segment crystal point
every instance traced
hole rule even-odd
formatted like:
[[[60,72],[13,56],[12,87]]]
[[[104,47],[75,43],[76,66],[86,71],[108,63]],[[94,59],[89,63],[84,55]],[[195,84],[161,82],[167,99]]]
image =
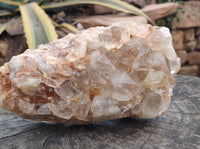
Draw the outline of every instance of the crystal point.
[[[65,37],[44,45],[40,45],[36,50],[27,50],[22,54],[13,57],[10,61],[0,68],[0,106],[13,112],[26,119],[41,121],[50,121],[54,122],[79,124],[125,117],[153,118],[165,112],[169,105],[175,81],[173,74],[177,72],[180,68],[180,60],[177,56],[172,45],[172,38],[168,29],[164,27],[155,27],[146,24],[142,25],[120,22],[107,27],[96,27],[81,31],[76,34],[69,34]]]

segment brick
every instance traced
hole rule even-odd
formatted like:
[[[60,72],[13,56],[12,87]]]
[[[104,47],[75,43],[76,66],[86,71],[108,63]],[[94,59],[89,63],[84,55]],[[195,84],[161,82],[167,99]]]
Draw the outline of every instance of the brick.
[[[108,26],[114,23],[119,22],[124,22],[124,21],[136,23],[141,24],[146,24],[147,22],[146,18],[145,18],[141,16],[122,16],[111,14],[113,15],[97,15],[82,17],[80,17],[73,19],[76,23],[78,23],[82,24],[83,27],[86,28],[97,26]]]
[[[94,12],[94,14],[110,14],[114,12],[115,10],[108,7],[103,6],[99,5],[95,5],[93,6]]]
[[[200,35],[197,39],[197,45],[196,49],[199,50],[200,50]]]
[[[156,2],[156,0],[122,0],[124,1],[131,4],[138,6],[143,8],[144,7],[147,5],[151,4],[155,4]]]
[[[0,59],[0,65],[1,67],[4,63],[4,61],[1,57]]]
[[[188,59],[188,55],[186,51],[182,50],[180,50],[176,51],[176,52],[179,58],[180,56],[181,60],[181,65],[182,65],[187,62]]]
[[[195,50],[197,45],[197,40],[193,40],[195,41],[191,41],[183,44],[183,49],[186,50]]]
[[[183,48],[183,38],[184,34],[183,31],[172,31],[171,34],[172,32],[173,44],[174,48],[177,50],[182,50]]]
[[[188,63],[191,64],[200,64],[200,52],[193,52],[195,51],[188,53]]]
[[[200,25],[200,1],[187,1],[189,2],[184,2],[184,7],[183,5],[184,13],[180,12],[177,13],[176,17],[180,18],[179,19],[179,21],[174,20],[172,23],[172,26],[176,26],[176,28],[184,28],[199,27]]]
[[[8,42],[3,40],[0,40],[0,56],[6,56],[7,51],[8,47]]]
[[[196,29],[195,34],[196,36],[200,36],[200,27]]]
[[[194,41],[193,40],[195,39],[195,35],[194,28],[191,28],[184,31],[184,42]]]
[[[9,22],[6,28],[7,33],[11,36],[21,35],[25,33],[24,32],[22,20],[20,16],[19,18],[11,20],[10,23]]]
[[[162,18],[171,14],[175,12],[176,12],[179,7],[179,4],[174,2],[167,2],[169,3],[156,4],[148,5],[142,9],[141,10],[146,14],[153,20],[155,20],[161,18]]]
[[[192,65],[188,66],[182,66],[181,69],[178,74],[182,75],[191,76],[198,76],[199,74],[199,66],[197,65]]]

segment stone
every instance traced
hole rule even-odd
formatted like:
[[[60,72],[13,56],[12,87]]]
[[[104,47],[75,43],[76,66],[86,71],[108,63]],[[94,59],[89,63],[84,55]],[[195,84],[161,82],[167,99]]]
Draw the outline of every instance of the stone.
[[[1,57],[0,59],[0,66],[2,66],[4,62],[4,61]]]
[[[8,48],[6,54],[6,56],[2,59],[4,59],[4,63],[5,62],[11,61],[9,60],[13,57],[12,56],[20,54],[24,52],[27,48],[26,39],[24,35],[19,35],[17,36],[8,36],[4,39],[7,41],[8,41]]]
[[[8,42],[3,40],[0,40],[0,56],[6,56],[7,51],[8,47]]]
[[[184,35],[183,31],[173,31],[171,32],[173,40],[173,45],[176,50],[182,50],[183,48],[183,41],[184,37],[183,39]]]
[[[152,26],[147,24],[139,24],[124,22],[120,22],[107,27],[96,27],[81,31],[76,34],[69,34],[63,38],[56,40],[44,45],[39,45],[37,49],[33,50],[28,49],[22,54],[13,57],[10,61],[0,68],[0,89],[1,87],[0,105],[4,108],[13,112],[26,119],[47,122],[45,121],[64,123],[80,124],[126,117],[153,118],[164,113],[170,104],[170,99],[175,82],[174,74],[180,70],[180,58],[178,58],[172,44],[172,38],[168,28]]]
[[[187,51],[190,50],[195,50],[197,45],[197,40],[193,40],[195,41],[190,41],[186,43],[183,44],[183,49]]]
[[[86,28],[98,26],[108,26],[114,23],[127,21],[130,22],[131,22],[139,24],[143,24],[147,23],[147,22],[146,18],[139,16],[127,16],[111,15],[97,15],[93,16],[89,16],[87,17],[75,18],[74,20],[76,24],[79,23],[81,23],[85,29]]]
[[[193,52],[188,53],[188,63],[191,64],[200,64],[200,52],[193,51]]]
[[[197,65],[190,65],[188,66],[182,66],[180,72],[179,70],[178,74],[188,76],[199,76],[199,66]]]
[[[93,8],[94,14],[99,14],[97,15],[102,14],[110,14],[115,12],[117,10],[111,9],[111,8],[99,5],[93,5]]]
[[[195,38],[194,28],[191,28],[184,31],[184,42],[188,42],[194,40]]]
[[[155,4],[156,2],[156,0],[124,0],[125,2],[138,6],[143,8],[144,7],[147,5],[151,4]]]
[[[64,11],[60,11],[60,12],[53,15],[51,17],[56,23],[60,23],[62,19],[63,22],[64,18],[65,16],[66,18],[66,15]]]
[[[60,18],[64,18],[66,15],[64,11],[62,11],[57,14],[56,15]]]
[[[198,36],[197,41],[197,45],[196,49],[199,50],[200,50],[200,36]]]
[[[179,18],[179,21],[174,20],[172,23],[172,26],[175,26],[177,28],[184,28],[199,27],[200,25],[200,1],[187,1],[189,2],[184,2],[184,6],[182,6],[182,7],[184,11],[184,13],[180,12],[177,13],[176,17]]]
[[[200,36],[200,26],[198,29],[197,27],[195,34],[196,36]]]
[[[186,63],[188,59],[188,55],[186,51],[184,50],[180,50],[176,51],[178,57],[180,57],[181,61],[181,65],[185,64]]]
[[[21,35],[25,33],[24,32],[22,20],[20,16],[19,18],[11,20],[10,23],[9,22],[6,28],[7,33],[11,36]]]
[[[179,7],[179,4],[174,2],[172,2],[168,3],[156,4],[148,5],[142,9],[141,10],[146,14],[153,20],[155,20],[161,18],[162,18],[171,14],[175,12],[176,12]]]

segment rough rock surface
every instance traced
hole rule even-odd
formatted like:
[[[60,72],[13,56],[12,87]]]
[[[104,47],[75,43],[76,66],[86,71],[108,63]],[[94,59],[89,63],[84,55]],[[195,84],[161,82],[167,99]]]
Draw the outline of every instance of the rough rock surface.
[[[148,15],[152,20],[155,20],[169,15],[175,12],[177,12],[175,11],[179,8],[179,4],[174,2],[169,3],[157,4],[148,5],[141,10]]]
[[[97,14],[99,15],[100,14],[110,14],[118,12],[117,11],[108,7],[107,7],[100,5],[94,5],[90,6],[92,7],[94,12],[92,13]]]
[[[193,51],[189,53],[188,56],[188,63],[192,65],[193,64],[200,64],[200,52]]]
[[[199,27],[200,25],[200,1],[187,1],[189,2],[184,2],[184,7],[183,5],[184,13],[180,12],[175,16],[179,18],[179,22],[177,21],[173,21],[172,24],[174,26],[176,26],[176,28],[184,28],[195,27]]]
[[[197,45],[196,49],[200,50],[200,35],[197,40]]]
[[[101,26],[109,26],[113,24],[113,23],[122,22],[128,21],[129,22],[140,24],[146,24],[147,22],[146,18],[141,16],[123,16],[115,15],[111,14],[113,15],[99,15],[89,16],[76,18],[73,20],[77,23],[81,23],[85,29],[90,27]]]
[[[184,42],[187,42],[195,40],[195,33],[194,28],[190,28],[184,31]]]
[[[21,35],[24,34],[24,30],[22,20],[20,16],[19,18],[11,20],[10,23],[9,22],[6,28],[7,33],[11,36]]]
[[[175,80],[172,74],[176,73],[180,67],[180,60],[177,56],[172,45],[172,38],[168,29],[164,27],[153,27],[147,24],[141,25],[126,22],[113,25],[109,27],[98,27],[92,28],[82,31],[75,35],[71,34],[45,45],[40,45],[36,50],[26,50],[23,54],[13,57],[10,62],[5,64],[0,69],[0,85],[1,90],[0,105],[9,110],[26,119],[41,121],[47,121],[78,124],[117,118],[128,117],[153,118],[163,113],[169,105],[172,93],[172,89],[175,84]]]
[[[182,50],[183,48],[183,43],[184,35],[183,31],[173,31],[171,32],[173,40],[173,45],[176,50]]]
[[[192,51],[196,49],[197,45],[197,40],[192,40],[194,41],[190,41],[188,42],[183,44],[183,50],[189,51],[190,49]]]
[[[178,57],[181,59],[181,65],[185,64],[187,62],[188,58],[188,53],[184,50],[177,50],[176,52]]]
[[[122,0],[129,3],[143,8],[144,7],[147,5],[151,4],[155,4],[156,2],[156,0]]]
[[[197,28],[195,32],[196,36],[200,36],[200,27],[198,28]]]
[[[0,56],[6,56],[7,51],[8,47],[8,42],[4,40],[0,40]]]
[[[189,65],[191,66],[185,65],[187,66],[182,66],[180,72],[179,70],[178,74],[188,76],[199,76],[199,66],[197,65]]]

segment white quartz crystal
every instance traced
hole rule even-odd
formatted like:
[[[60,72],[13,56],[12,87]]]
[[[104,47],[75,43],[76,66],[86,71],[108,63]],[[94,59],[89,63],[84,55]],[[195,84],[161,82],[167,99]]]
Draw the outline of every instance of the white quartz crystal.
[[[153,118],[165,112],[169,105],[172,93],[172,89],[175,84],[175,78],[171,75],[180,70],[180,59],[178,58],[172,45],[172,38],[168,28],[162,27],[156,27],[146,24],[136,24],[125,22],[121,22],[108,27],[96,27],[81,31],[75,35],[71,34],[47,44],[41,45],[36,50],[26,50],[23,54],[13,57],[10,61],[0,68],[0,105],[9,110],[24,118],[39,121],[50,121],[55,122],[79,124],[125,117]]]

